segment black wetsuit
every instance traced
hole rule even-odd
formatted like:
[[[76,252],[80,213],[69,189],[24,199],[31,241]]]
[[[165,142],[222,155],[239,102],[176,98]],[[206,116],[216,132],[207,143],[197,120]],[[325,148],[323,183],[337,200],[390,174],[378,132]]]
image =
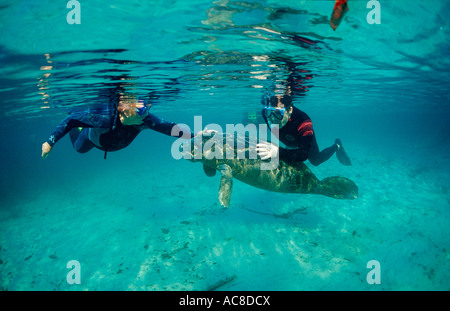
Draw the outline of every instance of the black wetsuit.
[[[280,160],[291,163],[306,161],[308,159],[312,165],[318,165],[328,160],[338,149],[336,144],[321,151],[320,152],[313,129],[311,120],[307,114],[293,106],[293,111],[289,120],[284,126],[279,129],[279,135],[278,139],[288,148],[279,147],[279,154]],[[263,112],[263,117],[266,123],[269,125],[267,120]]]
[[[169,136],[182,137],[183,131],[174,123],[166,121],[150,113],[140,125],[122,125],[118,117],[114,118],[114,109],[110,107],[103,107],[84,111],[72,113],[59,124],[47,141],[52,146],[69,132],[74,147],[79,153],[84,153],[95,147],[102,150],[113,151],[119,150],[128,146],[143,129],[151,129]],[[194,133],[189,133],[189,138],[193,137]]]

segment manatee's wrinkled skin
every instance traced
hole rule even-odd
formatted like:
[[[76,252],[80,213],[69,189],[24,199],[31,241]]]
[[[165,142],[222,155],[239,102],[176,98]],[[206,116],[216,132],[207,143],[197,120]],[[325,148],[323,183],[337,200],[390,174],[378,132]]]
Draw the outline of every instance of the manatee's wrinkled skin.
[[[354,182],[347,178],[343,177],[328,177],[320,181],[303,162],[293,164],[289,164],[280,160],[274,169],[262,169],[269,161],[263,161],[255,156],[256,140],[252,140],[241,136],[234,136],[234,147],[233,149],[229,143],[233,137],[228,134],[215,134],[218,135],[223,135],[223,143],[211,144],[211,137],[204,136],[201,146],[199,137],[191,139],[190,150],[187,151],[191,157],[189,160],[194,161],[200,161],[204,164],[206,171],[212,169],[219,170],[222,175],[221,186],[219,192],[219,199],[224,206],[228,206],[231,195],[232,183],[232,178],[235,178],[245,183],[255,187],[275,192],[290,193],[319,194],[338,199],[355,199],[358,195],[358,188]],[[194,155],[199,155],[202,147],[203,150],[202,159],[195,159]],[[223,151],[228,149],[230,151],[228,154],[234,155],[232,158]],[[238,157],[239,151],[245,151],[245,159],[242,154]],[[219,143],[222,136],[216,136],[215,138]],[[208,145],[208,149],[203,147]]]

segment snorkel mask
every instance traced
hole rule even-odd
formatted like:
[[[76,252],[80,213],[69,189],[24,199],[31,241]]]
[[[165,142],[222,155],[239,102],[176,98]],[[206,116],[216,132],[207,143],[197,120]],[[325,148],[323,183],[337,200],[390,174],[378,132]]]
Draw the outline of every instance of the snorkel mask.
[[[268,119],[273,115],[276,119],[281,120],[282,120],[286,111],[286,108],[279,108],[267,106],[263,108],[263,110],[264,116]]]
[[[148,115],[151,108],[151,104],[144,100],[137,100],[139,101],[137,102],[142,104],[142,107],[138,108],[139,107],[135,107],[135,110],[139,116],[146,116]]]
[[[274,95],[270,96],[266,95],[262,97],[261,102],[264,106],[263,110],[263,114],[266,119],[269,119],[272,115],[277,119],[281,121],[283,117],[288,108],[292,105],[292,100],[291,96],[286,95],[281,97],[280,101],[284,106],[284,108],[279,108],[278,105],[278,97]]]

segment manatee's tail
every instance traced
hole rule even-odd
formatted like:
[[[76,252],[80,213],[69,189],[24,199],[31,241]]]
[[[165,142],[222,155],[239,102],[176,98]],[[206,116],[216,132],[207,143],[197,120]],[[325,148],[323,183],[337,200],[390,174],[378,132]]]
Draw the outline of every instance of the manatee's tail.
[[[335,177],[328,177],[322,180],[319,185],[319,194],[327,196],[338,199],[356,199],[358,196],[358,188],[356,184],[351,180],[347,178],[343,177],[333,176]]]

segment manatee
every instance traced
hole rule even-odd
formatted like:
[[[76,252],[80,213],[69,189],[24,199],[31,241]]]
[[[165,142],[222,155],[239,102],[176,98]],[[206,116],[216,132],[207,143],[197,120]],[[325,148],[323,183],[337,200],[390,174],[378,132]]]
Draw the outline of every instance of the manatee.
[[[358,187],[353,181],[345,177],[334,176],[319,180],[303,162],[290,163],[280,160],[270,169],[264,169],[265,165],[270,166],[268,161],[264,161],[256,156],[256,144],[257,140],[247,136],[240,136],[235,134],[217,133],[212,136],[195,137],[180,146],[180,151],[184,158],[194,162],[202,162],[204,171],[209,176],[214,176],[217,170],[221,175],[219,191],[219,201],[222,206],[229,207],[233,185],[233,178],[255,187],[269,191],[285,193],[318,194],[337,199],[355,199],[358,195]]]

